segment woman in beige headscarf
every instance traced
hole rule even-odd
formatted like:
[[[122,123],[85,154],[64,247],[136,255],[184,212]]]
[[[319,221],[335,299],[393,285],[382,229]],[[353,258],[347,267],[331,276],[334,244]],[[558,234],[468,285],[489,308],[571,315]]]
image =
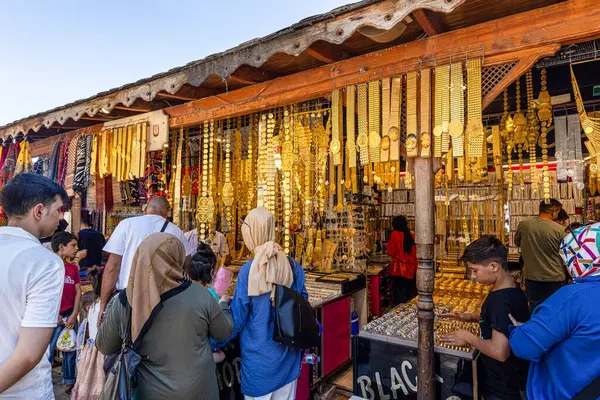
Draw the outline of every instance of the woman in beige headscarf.
[[[222,301],[218,303],[203,285],[192,285],[184,270],[185,250],[182,244],[175,236],[165,233],[153,233],[141,243],[134,258],[128,286],[125,293],[120,294],[111,301],[97,335],[96,345],[103,354],[114,354],[120,350],[127,327],[127,305],[131,306],[131,337],[135,348],[143,358],[137,370],[137,380],[139,387],[138,399],[219,399],[219,393],[215,366],[209,339],[226,340],[233,331],[233,324],[227,303]]]
[[[275,399],[295,399],[296,381],[300,374],[301,352],[273,341],[274,315],[271,299],[271,295],[274,285],[283,285],[291,288],[308,297],[305,286],[305,276],[302,267],[294,261],[287,258],[280,246],[275,241],[275,220],[272,214],[264,208],[256,208],[251,211],[243,222],[242,233],[246,247],[254,253],[254,259],[244,265],[239,273],[232,305],[235,327],[235,333],[240,335],[241,356],[241,381],[242,391],[246,398]]]

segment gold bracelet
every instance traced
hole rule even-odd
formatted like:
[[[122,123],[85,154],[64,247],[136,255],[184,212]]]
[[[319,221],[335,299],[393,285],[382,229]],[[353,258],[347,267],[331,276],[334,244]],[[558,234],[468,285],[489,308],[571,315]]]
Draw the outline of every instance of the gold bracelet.
[[[400,118],[402,98],[402,76],[397,76],[392,78],[391,87],[390,123],[389,132],[388,134],[390,139],[390,161],[400,161]]]
[[[406,129],[407,135],[405,144],[408,158],[416,158],[418,155],[417,122],[417,73],[413,71],[407,74],[407,89],[406,94],[407,98],[406,105],[407,112],[406,125]]]
[[[358,110],[358,134],[357,143],[360,153],[360,164],[365,167],[369,162],[369,154],[368,119],[367,87],[366,84],[362,84],[357,87]]]
[[[420,98],[420,120],[421,136],[420,140],[421,144],[421,158],[431,158],[431,70],[427,68],[421,71]]]

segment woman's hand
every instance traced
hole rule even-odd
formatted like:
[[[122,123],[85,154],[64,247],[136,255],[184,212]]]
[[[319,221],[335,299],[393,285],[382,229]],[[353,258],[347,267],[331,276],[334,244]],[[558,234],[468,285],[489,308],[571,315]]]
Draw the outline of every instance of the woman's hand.
[[[508,315],[510,320],[515,327],[517,327],[521,325],[523,325],[523,323],[521,322],[519,322],[510,314]]]
[[[64,324],[64,323],[61,315],[58,315],[57,324],[59,326],[65,325]]]

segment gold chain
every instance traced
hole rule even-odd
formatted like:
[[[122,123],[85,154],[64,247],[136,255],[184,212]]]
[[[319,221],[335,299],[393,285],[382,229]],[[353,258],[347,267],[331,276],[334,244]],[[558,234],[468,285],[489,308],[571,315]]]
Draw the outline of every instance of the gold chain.
[[[358,134],[357,143],[360,153],[360,162],[363,167],[369,163],[369,147],[368,114],[367,91],[367,84],[362,84],[357,87],[358,111]]]
[[[391,89],[390,121],[389,135],[390,139],[390,161],[399,161],[400,157],[399,147],[400,129],[400,118],[402,94],[402,76],[397,76],[392,78]]]
[[[341,99],[341,89],[335,89],[332,93],[331,119],[332,119],[331,123],[332,135],[331,141],[329,145],[330,150],[333,156],[334,165],[340,165],[342,161],[340,153],[341,149],[341,141],[342,137],[341,133],[343,121],[343,107]]]
[[[530,70],[526,73],[527,95],[527,103],[528,107],[527,116],[527,139],[530,162],[530,174],[532,193],[537,195],[539,184],[536,165],[537,161],[536,154],[536,145],[538,136],[539,122],[535,109],[533,86],[533,80],[532,71]]]
[[[441,105],[441,114],[442,120],[441,127],[442,131],[441,138],[441,153],[446,154],[449,149],[449,142],[450,106],[450,65],[444,65],[438,68],[436,79],[436,88],[438,85],[438,78],[439,80],[439,93]]]
[[[391,96],[391,78],[387,77],[382,79],[382,133],[381,154],[380,158],[381,162],[389,162],[390,152],[390,140],[389,133],[391,121]]]
[[[376,163],[380,162],[380,146],[381,142],[380,127],[380,116],[381,112],[380,107],[380,81],[372,81],[368,83],[369,95],[369,138],[370,160],[371,163]]]
[[[468,156],[471,158],[477,158],[481,157],[484,138],[484,131],[482,121],[482,94],[481,71],[481,60],[478,58],[468,60],[467,66],[468,90],[467,94],[468,114],[468,122],[467,126],[468,138]],[[470,163],[474,163],[472,159]]]
[[[284,112],[284,143],[282,147],[282,160],[283,182],[283,186],[284,208],[283,212],[284,216],[284,250],[289,256],[291,242],[290,229],[290,225],[292,210],[292,190],[291,181],[293,165],[293,145],[291,133],[291,120],[289,108],[286,108]]]
[[[552,119],[551,105],[550,96],[547,90],[546,74],[547,73],[545,68],[541,70],[541,91],[538,100],[538,114],[541,124],[541,134],[540,139],[542,150],[543,174],[543,181],[544,201],[548,204],[550,200],[550,181],[548,169],[548,156],[547,135],[548,127],[551,125]]]
[[[431,70],[427,68],[421,71],[420,94],[420,119],[421,135],[420,139],[421,145],[421,158],[431,158],[431,80]]]
[[[417,72],[414,71],[407,74],[406,105],[407,114],[406,123],[406,129],[407,135],[405,144],[408,158],[414,158],[418,156],[417,131]]]

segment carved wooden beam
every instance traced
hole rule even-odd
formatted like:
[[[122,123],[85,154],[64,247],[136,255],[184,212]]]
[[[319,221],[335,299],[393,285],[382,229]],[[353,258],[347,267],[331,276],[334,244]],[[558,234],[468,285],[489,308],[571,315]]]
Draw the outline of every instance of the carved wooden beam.
[[[491,66],[513,62],[517,63],[503,79],[499,81],[489,93],[484,97],[482,105],[484,110],[488,106],[509,86],[530,69],[531,69],[538,60],[544,57],[551,56],[557,53],[561,46],[557,43],[544,45],[510,53],[503,54],[486,58],[486,66]]]
[[[439,14],[436,14],[431,11],[424,9],[419,9],[414,11],[413,11],[412,15],[416,20],[426,34],[431,37],[445,32],[449,29],[445,25],[445,23],[441,19]]]
[[[240,66],[234,73],[230,75],[227,79],[232,81],[248,85],[252,85],[258,83],[274,79],[278,76],[275,74],[260,70],[260,69],[248,66]]]
[[[330,93],[334,88],[346,85],[361,79],[367,80],[370,72],[379,75],[380,71],[392,68],[404,68],[408,65],[416,65],[424,56],[440,58],[484,48],[485,64],[503,57],[510,58],[517,54],[529,59],[521,64],[520,69],[526,70],[524,66],[533,64],[535,57],[547,56],[561,45],[581,41],[600,36],[600,9],[594,0],[572,0],[458,30],[341,61],[333,65],[328,65],[273,80],[167,109],[165,112],[171,116],[170,123],[172,127],[190,126],[211,118],[218,119],[246,114],[282,105],[318,98]],[[488,95],[486,99],[488,104],[492,96]],[[526,51],[536,48],[531,54]]]
[[[311,46],[306,49],[305,53],[318,60],[323,62],[327,64],[333,63],[349,57],[349,54],[337,46],[327,42],[320,41],[312,44]]]

